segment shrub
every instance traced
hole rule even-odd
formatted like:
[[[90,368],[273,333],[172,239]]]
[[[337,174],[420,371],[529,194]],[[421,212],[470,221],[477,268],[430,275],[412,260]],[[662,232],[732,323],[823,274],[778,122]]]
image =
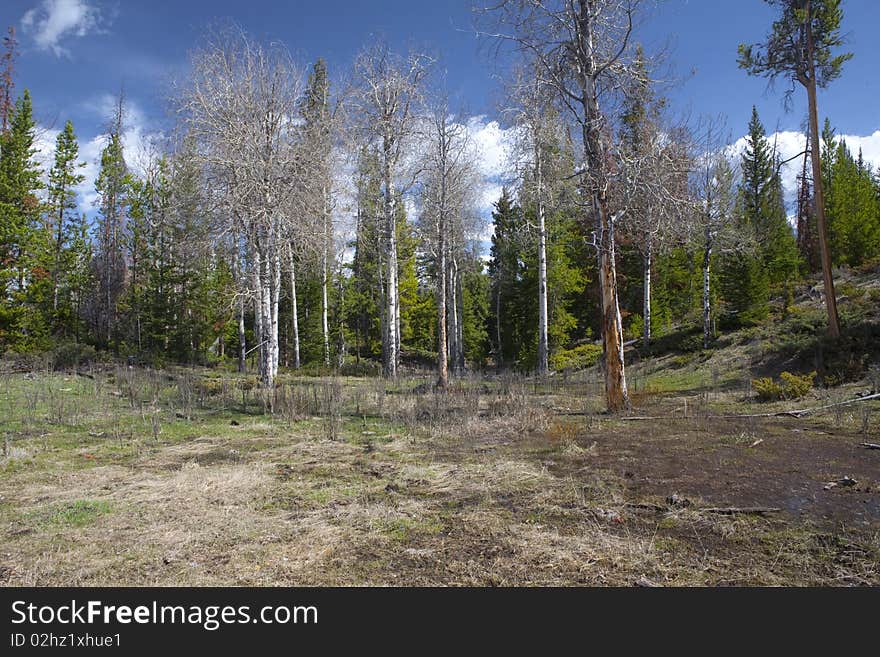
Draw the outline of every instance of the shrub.
[[[752,382],[752,387],[755,391],[759,401],[774,401],[782,398],[783,391],[781,386],[768,377],[754,379]]]
[[[58,345],[51,353],[54,370],[68,369],[90,364],[96,360],[97,354],[95,350],[92,346],[71,342],[66,342]]]
[[[701,333],[696,333],[682,337],[676,346],[677,350],[684,353],[689,353],[699,351],[701,351],[704,347],[703,341],[704,337]]]
[[[815,371],[805,375],[798,375],[785,371],[780,374],[781,383],[775,382],[772,378],[766,377],[753,380],[752,385],[760,401],[794,400],[805,396],[812,388],[816,375]]]
[[[783,395],[785,399],[798,399],[806,395],[812,389],[814,380],[816,376],[815,371],[805,375],[797,375],[784,371],[779,375],[782,381]]]
[[[339,376],[367,377],[380,376],[382,368],[381,364],[373,361],[365,360],[358,362],[348,362],[342,365],[338,369]]]
[[[598,361],[602,354],[602,346],[590,343],[586,343],[577,346],[571,349],[561,349],[555,352],[550,358],[550,363],[551,369],[558,371],[574,370],[586,368],[595,365]]]

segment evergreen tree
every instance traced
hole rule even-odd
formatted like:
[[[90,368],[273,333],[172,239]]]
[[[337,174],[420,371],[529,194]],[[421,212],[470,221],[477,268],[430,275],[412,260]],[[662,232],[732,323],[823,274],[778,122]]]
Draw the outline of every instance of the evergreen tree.
[[[741,322],[749,323],[767,316],[770,288],[786,283],[795,273],[798,265],[796,241],[786,216],[781,181],[778,171],[778,161],[754,106],[741,162],[742,179],[739,186],[736,211],[742,244],[738,252],[729,254],[722,268],[722,286],[728,311]]]
[[[354,251],[346,293],[346,307],[347,323],[354,338],[354,352],[357,360],[363,357],[371,359],[381,356],[382,324],[382,302],[384,291],[382,249],[380,182],[377,157],[372,150],[364,147],[359,156],[356,182],[357,194],[357,220],[355,240],[352,245]]]
[[[86,178],[79,170],[85,166],[85,162],[78,162],[79,147],[72,123],[67,121],[63,130],[57,137],[54,163],[48,175],[48,195],[46,227],[51,244],[52,302],[53,324],[56,332],[69,337],[77,320],[71,304],[70,287],[67,277],[70,263],[66,252],[77,228],[79,217],[70,217],[71,212],[77,208],[75,187]]]
[[[94,255],[91,234],[91,226],[86,214],[84,213],[79,216],[77,223],[71,223],[65,253],[66,283],[71,311],[70,322],[72,326],[74,339],[78,342],[89,338],[84,320],[87,304],[94,294],[95,284],[92,265]]]
[[[828,198],[828,217],[829,241],[835,264],[857,266],[880,255],[880,209],[874,177],[870,167],[866,165],[860,151],[857,158],[853,157],[845,142],[841,141],[837,146],[830,168],[830,181]]]
[[[126,210],[129,206],[130,180],[124,156],[121,133],[122,123],[121,100],[116,121],[101,155],[100,170],[95,184],[99,197],[99,213],[97,227],[97,247],[95,261],[96,294],[90,310],[90,317],[95,337],[99,345],[105,347],[112,346],[118,351],[121,336],[119,330],[119,300],[122,294],[127,274],[127,264],[125,260],[125,231]]]
[[[36,125],[34,120],[30,94],[26,89],[15,105],[8,131],[0,135],[0,297],[2,304],[0,311],[0,344],[23,350],[48,347],[49,323],[41,309],[51,294],[51,273],[44,267],[46,247],[41,222],[43,207],[38,194],[44,186],[40,179],[41,172],[35,158]]]
[[[494,232],[492,236],[488,271],[491,281],[491,302],[489,334],[496,366],[501,370],[515,365],[520,352],[520,346],[525,342],[521,334],[524,316],[524,292],[522,282],[522,256],[523,220],[520,208],[516,205],[505,187],[493,211]]]
[[[852,53],[837,53],[843,42],[840,27],[842,19],[841,0],[765,0],[770,4],[778,8],[780,13],[773,24],[772,31],[762,43],[755,45],[739,44],[738,64],[750,74],[767,77],[772,81],[781,76],[804,87],[807,93],[809,120],[809,142],[813,175],[817,228],[816,232],[820,248],[829,335],[835,339],[840,338],[840,326],[832,270],[832,258],[828,242],[819,142],[817,89],[826,87],[841,74],[844,63],[852,58]]]

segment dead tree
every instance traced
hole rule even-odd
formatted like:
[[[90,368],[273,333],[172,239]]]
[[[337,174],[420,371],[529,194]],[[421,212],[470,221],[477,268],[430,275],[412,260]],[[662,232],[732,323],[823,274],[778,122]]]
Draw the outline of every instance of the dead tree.
[[[458,268],[459,255],[466,231],[463,219],[474,205],[478,182],[475,153],[466,125],[451,114],[445,97],[436,103],[423,123],[422,132],[428,146],[421,165],[423,176],[421,195],[423,212],[419,224],[423,248],[432,255],[436,269],[435,277],[438,318],[438,386],[444,390],[448,385],[449,369],[458,374],[464,366],[461,307],[461,273]]]
[[[404,158],[416,127],[415,114],[421,100],[422,85],[431,63],[425,54],[411,53],[405,58],[393,53],[385,43],[377,42],[360,53],[355,65],[357,91],[354,95],[355,113],[358,120],[357,129],[364,143],[376,146],[379,154],[383,194],[383,219],[385,275],[385,288],[382,351],[384,377],[393,378],[397,376],[400,348],[400,310],[395,212],[396,199],[415,182],[411,171],[407,173]]]
[[[301,71],[284,48],[278,45],[262,46],[238,31],[228,30],[212,36],[205,47],[192,56],[192,74],[179,99],[179,109],[189,127],[189,132],[200,145],[199,152],[215,179],[222,180],[229,194],[233,220],[224,229],[241,233],[250,267],[261,378],[264,387],[273,389],[279,361],[278,312],[281,289],[281,261],[285,237],[291,225],[301,220],[301,215],[291,210],[297,205],[291,197],[303,186],[296,157],[297,111],[302,89]]]
[[[625,372],[622,320],[618,301],[615,238],[616,223],[620,217],[610,196],[612,181],[616,174],[611,115],[622,83],[631,72],[631,36],[640,0],[504,0],[488,8],[501,24],[501,31],[491,35],[514,44],[524,55],[536,61],[544,84],[551,88],[581,133],[582,161],[578,171],[582,196],[583,224],[592,228],[594,244],[597,250],[601,296],[606,406],[611,412],[630,408]]]

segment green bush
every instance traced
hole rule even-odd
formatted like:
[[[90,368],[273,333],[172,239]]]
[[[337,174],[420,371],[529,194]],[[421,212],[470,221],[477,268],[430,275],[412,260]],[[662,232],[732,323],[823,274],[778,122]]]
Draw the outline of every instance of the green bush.
[[[602,355],[602,346],[590,343],[586,343],[577,346],[571,349],[561,349],[555,352],[550,358],[550,363],[551,369],[558,371],[563,371],[587,368],[596,364]]]
[[[342,365],[338,369],[338,374],[341,376],[364,377],[371,377],[381,375],[382,368],[380,363],[368,360],[362,360],[359,362],[348,362]]]
[[[785,399],[798,399],[806,395],[812,389],[814,380],[816,376],[815,371],[805,375],[797,375],[784,371],[779,375],[782,381],[783,395]]]
[[[696,333],[682,337],[676,346],[677,350],[684,353],[689,353],[699,351],[701,351],[704,347],[703,341],[704,337],[701,333]]]
[[[92,346],[79,343],[70,342],[66,342],[58,345],[51,353],[53,368],[56,370],[68,369],[87,365],[93,362],[97,359],[97,354],[95,350]]]
[[[806,395],[812,388],[816,375],[815,371],[805,375],[798,375],[785,371],[780,374],[781,383],[775,382],[772,378],[766,377],[752,380],[752,386],[756,393],[759,401],[767,401],[790,400],[798,399]]]
[[[765,377],[752,380],[752,387],[756,393],[759,401],[765,402],[778,400],[782,398],[783,391],[782,386],[773,381],[773,379],[768,377]]]

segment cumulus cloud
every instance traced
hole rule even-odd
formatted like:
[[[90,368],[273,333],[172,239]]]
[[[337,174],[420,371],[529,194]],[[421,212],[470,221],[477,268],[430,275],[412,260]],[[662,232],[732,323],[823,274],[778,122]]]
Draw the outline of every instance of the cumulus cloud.
[[[490,179],[503,179],[511,177],[513,170],[514,128],[502,128],[497,121],[489,121],[485,115],[469,117],[466,126],[478,154],[478,166],[481,174]]]
[[[47,50],[58,56],[69,56],[69,51],[62,46],[60,42],[69,37],[82,37],[101,31],[102,17],[100,10],[85,0],[43,0],[39,5],[26,12],[21,19],[21,24],[25,33],[31,35],[36,46],[41,50]]]
[[[781,160],[791,160],[781,167],[781,175],[786,204],[791,212],[795,208],[797,193],[797,177],[801,173],[803,165],[803,159],[797,156],[805,150],[806,144],[805,136],[801,132],[787,131],[780,131],[767,136],[769,143],[776,148]],[[838,139],[844,140],[852,153],[856,156],[861,148],[865,161],[875,169],[880,168],[880,131],[876,131],[870,136],[847,135],[838,135]],[[747,137],[743,136],[731,145],[729,153],[738,159],[745,150]]]
[[[144,174],[155,146],[163,137],[162,133],[153,129],[145,114],[135,102],[127,99],[122,139],[124,156],[129,169],[140,176]],[[86,165],[78,170],[85,178],[75,189],[79,212],[93,213],[98,203],[98,195],[95,189],[95,182],[99,173],[101,154],[107,143],[107,134],[100,134],[90,137],[77,134],[79,145],[79,161]],[[60,130],[56,127],[49,128],[41,126],[37,131],[36,147],[37,151],[36,157],[42,168],[45,182],[49,171],[54,162],[56,140]],[[107,93],[88,104],[108,126],[115,108],[116,99]]]
[[[515,154],[516,128],[503,128],[497,121],[489,120],[483,115],[470,117],[465,123],[477,157],[477,168],[483,179],[479,196],[479,213],[487,220],[499,196],[503,186],[511,184],[516,177],[516,158]],[[491,236],[491,226],[488,226],[483,238],[487,235]]]

